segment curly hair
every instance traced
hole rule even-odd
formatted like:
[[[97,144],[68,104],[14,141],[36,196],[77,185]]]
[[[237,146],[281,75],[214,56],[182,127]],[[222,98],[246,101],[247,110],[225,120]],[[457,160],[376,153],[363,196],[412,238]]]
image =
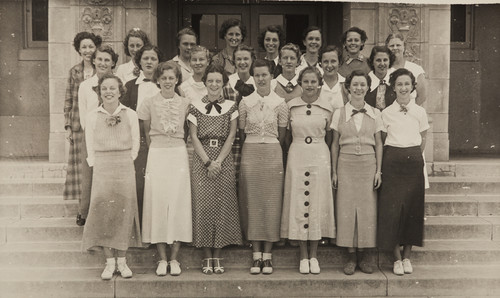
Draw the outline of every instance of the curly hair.
[[[234,50],[233,55],[233,61],[235,61],[235,56],[236,52],[241,51],[245,51],[249,52],[252,60],[252,62],[256,60],[256,54],[254,48],[250,46],[243,44],[241,44]]]
[[[157,53],[158,61],[159,63],[164,61],[164,56],[160,49],[156,46],[150,44],[142,47],[136,54],[134,58],[133,57],[136,66],[141,70],[142,70],[142,67],[140,63],[142,58],[143,53],[146,51],[152,50]]]
[[[412,72],[407,69],[403,68],[400,68],[390,74],[389,81],[390,86],[394,89],[395,87],[397,78],[401,76],[406,75],[410,77],[412,85],[412,89],[411,92],[412,92],[416,89],[416,85],[417,85],[416,79]]]
[[[394,54],[385,46],[374,46],[372,49],[370,56],[367,61],[369,66],[372,71],[374,71],[374,64],[375,55],[378,53],[386,53],[389,57],[389,69],[394,63],[396,58]]]
[[[269,25],[259,34],[258,41],[259,46],[263,49],[265,49],[264,44],[265,37],[267,33],[267,32],[276,33],[278,36],[279,43],[278,50],[284,45],[285,41],[285,34],[281,26],[277,25]]]
[[[143,42],[144,46],[150,44],[150,41],[146,33],[139,28],[132,28],[127,34],[123,42],[125,54],[128,56],[131,56],[128,47],[129,40],[131,37],[135,37],[141,39]]]
[[[226,35],[228,30],[232,27],[239,27],[242,37],[241,43],[245,40],[246,34],[247,34],[246,27],[240,20],[234,18],[230,18],[230,19],[225,20],[222,24],[219,30],[219,37],[220,39],[224,39]]]
[[[101,91],[101,86],[103,82],[107,79],[115,79],[118,83],[119,90],[120,94],[120,100],[125,95],[126,91],[126,89],[123,83],[120,78],[113,74],[104,74],[98,81],[98,85],[97,92],[99,100],[102,104]]]
[[[347,34],[350,32],[354,32],[359,34],[361,39],[362,44],[360,48],[360,51],[363,50],[364,46],[365,43],[368,38],[366,32],[363,30],[357,27],[352,27],[343,33],[343,34],[341,38],[342,45],[345,45],[347,38]]]
[[[338,60],[339,64],[343,61],[342,58],[342,52],[339,47],[338,47],[334,45],[329,45],[319,51],[319,62],[321,63],[322,58],[325,53],[332,52],[336,52],[338,57]]]
[[[94,61],[96,57],[98,51],[99,52],[107,53],[111,56],[113,63],[112,69],[114,69],[117,63],[119,55],[116,53],[110,45],[101,45],[101,46],[96,49],[96,50],[93,54],[91,60],[95,68]]]
[[[300,59],[301,53],[299,46],[295,44],[291,43],[288,43],[282,47],[279,53],[280,60],[283,54],[283,51],[286,50],[293,51],[296,55],[297,59],[298,62]]]
[[[369,75],[364,72],[360,70],[354,70],[346,77],[344,85],[350,94],[350,88],[352,80],[355,77],[363,77],[366,79],[368,88],[371,86],[371,79]]]
[[[302,88],[302,80],[305,74],[310,73],[314,73],[316,76],[318,80],[319,86],[322,86],[323,84],[323,79],[321,74],[319,70],[314,66],[308,66],[301,71],[298,77],[297,81]]]
[[[385,45],[387,46],[389,42],[393,39],[397,38],[404,42],[405,44],[405,39],[403,35],[400,33],[390,33],[387,37],[385,41]]]
[[[163,75],[164,71],[171,70],[173,70],[177,79],[177,82],[175,88],[175,90],[178,94],[178,88],[182,82],[182,72],[180,67],[178,63],[170,60],[170,61],[163,62],[159,63],[154,73],[153,78],[153,82],[158,83],[158,79]]]
[[[176,40],[176,46],[179,47],[180,43],[180,41],[183,35],[191,35],[195,37],[196,41],[198,41],[198,36],[194,30],[190,27],[186,27],[182,29],[177,33]]]
[[[219,73],[222,75],[223,81],[223,85],[225,85],[228,83],[229,79],[225,71],[223,66],[215,64],[210,64],[206,69],[204,74],[202,78],[202,82],[206,85],[206,81],[209,73]]]
[[[87,39],[88,39],[92,40],[96,48],[100,47],[102,43],[102,39],[101,36],[88,32],[84,31],[76,34],[74,38],[73,43],[75,49],[79,54],[80,45],[82,40]]]
[[[308,34],[313,31],[319,31],[320,34],[323,41],[322,34],[322,29],[316,26],[308,26],[303,32],[302,36],[302,40],[305,41],[307,37]]]

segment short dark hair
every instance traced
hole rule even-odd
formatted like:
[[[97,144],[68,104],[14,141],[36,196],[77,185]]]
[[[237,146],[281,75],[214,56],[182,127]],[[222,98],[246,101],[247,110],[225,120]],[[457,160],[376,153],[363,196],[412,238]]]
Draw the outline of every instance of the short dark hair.
[[[406,75],[410,77],[412,85],[412,93],[415,89],[417,84],[416,79],[412,72],[407,69],[403,68],[399,68],[390,74],[389,81],[390,86],[394,89],[397,78],[401,76]]]
[[[125,95],[126,91],[126,89],[123,83],[120,78],[115,75],[111,73],[106,73],[108,74],[104,74],[98,81],[98,87],[96,92],[97,92],[99,100],[102,104],[101,93],[100,88],[105,79],[115,79],[118,83],[120,95],[120,100]]]
[[[119,55],[116,53],[110,45],[101,45],[101,46],[96,49],[96,50],[93,54],[91,59],[92,63],[94,66],[95,68],[94,61],[96,57],[97,53],[97,52],[101,52],[108,53],[111,57],[114,64],[112,67],[112,69],[114,69],[117,63]]]
[[[140,38],[143,42],[144,46],[150,44],[150,41],[146,33],[139,28],[132,28],[128,33],[125,38],[123,42],[125,54],[128,56],[131,56],[129,51],[128,49],[128,45],[130,37],[135,37]]]
[[[252,66],[252,71],[253,71],[258,67],[267,67],[270,74],[272,74],[271,71],[271,66],[270,61],[269,61],[262,59],[259,59],[255,60]]]
[[[298,77],[297,82],[298,82],[300,86],[302,86],[302,82],[303,76],[307,73],[314,73],[317,77],[320,86],[324,85],[323,84],[323,79],[321,74],[319,70],[314,66],[308,66],[301,71]]]
[[[191,35],[195,37],[196,41],[198,41],[198,36],[194,30],[190,27],[186,27],[182,29],[177,33],[176,43],[177,47],[180,45],[180,40],[183,35]]]
[[[219,73],[222,75],[223,81],[223,85],[225,85],[228,83],[229,79],[225,71],[223,66],[216,64],[210,64],[206,69],[204,74],[202,78],[203,83],[206,84],[207,77],[209,73]]]
[[[256,54],[254,48],[250,46],[243,44],[239,44],[235,50],[234,49],[233,56],[233,61],[235,61],[235,56],[236,52],[241,51],[245,51],[249,52],[251,56],[252,62],[256,60]]]
[[[142,67],[140,63],[142,58],[143,53],[146,51],[153,50],[157,55],[159,63],[164,61],[164,57],[163,54],[160,49],[156,46],[149,44],[144,46],[136,53],[136,54],[134,58],[135,65],[141,70],[142,70]]]
[[[365,78],[367,82],[368,88],[370,88],[371,84],[371,80],[370,76],[361,70],[354,70],[347,76],[345,81],[344,84],[349,93],[350,93],[350,89],[351,83],[353,78],[356,77],[360,76]]]
[[[75,49],[79,54],[80,45],[81,41],[85,39],[89,39],[92,40],[96,48],[100,47],[102,43],[102,39],[101,36],[88,32],[84,31],[76,34],[74,38],[73,43]]]
[[[324,48],[320,49],[319,53],[319,57],[318,61],[321,63],[322,58],[323,54],[330,52],[336,52],[338,57],[339,63],[340,64],[342,60],[342,52],[339,47],[338,47],[334,45],[329,45]]]
[[[264,42],[266,33],[269,32],[275,33],[278,35],[279,43],[278,51],[285,43],[285,34],[281,26],[277,25],[269,25],[259,34],[258,41],[259,46],[264,49]]]
[[[240,20],[233,18],[232,18],[225,20],[222,24],[220,29],[219,30],[219,37],[220,39],[224,39],[227,32],[231,27],[235,27],[235,26],[239,27],[242,35],[242,42],[243,42],[246,36],[246,27]]]
[[[359,34],[361,38],[362,44],[360,48],[360,50],[363,50],[364,46],[365,43],[368,38],[366,32],[363,30],[357,27],[352,27],[343,33],[343,34],[341,38],[342,45],[345,45],[347,37],[347,34],[350,32],[354,32]]]
[[[316,26],[308,26],[303,32],[302,39],[303,41],[306,40],[308,34],[313,31],[319,31],[323,42],[322,32],[321,28],[320,28]]]
[[[370,56],[367,61],[369,66],[372,71],[374,71],[374,66],[373,64],[375,56],[378,53],[386,53],[389,57],[389,69],[394,63],[396,58],[394,54],[385,46],[374,46],[372,49]]]

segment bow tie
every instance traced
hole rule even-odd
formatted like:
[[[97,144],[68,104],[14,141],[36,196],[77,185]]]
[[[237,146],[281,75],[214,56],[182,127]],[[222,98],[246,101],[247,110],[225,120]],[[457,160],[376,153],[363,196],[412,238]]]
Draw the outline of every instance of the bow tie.
[[[239,93],[241,96],[245,97],[249,95],[255,91],[254,86],[250,84],[247,84],[240,80],[238,80],[235,86],[235,88]]]
[[[406,114],[408,111],[408,109],[406,105],[400,105],[400,112],[402,112]]]
[[[293,91],[294,87],[294,85],[290,82],[289,81],[285,87],[284,85],[284,88],[287,93],[291,93]]]
[[[206,114],[210,114],[212,107],[215,107],[216,111],[220,114],[221,114],[221,109],[223,108],[219,105],[217,99],[216,101],[210,102],[205,106],[206,110],[207,110]]]
[[[144,77],[143,82],[151,82],[151,79],[145,78]]]
[[[385,80],[380,80],[380,84],[379,82],[380,85],[385,85]]]
[[[352,112],[351,118],[352,117],[357,114],[360,113],[365,113],[368,111],[364,108],[363,108],[359,110],[353,109]]]

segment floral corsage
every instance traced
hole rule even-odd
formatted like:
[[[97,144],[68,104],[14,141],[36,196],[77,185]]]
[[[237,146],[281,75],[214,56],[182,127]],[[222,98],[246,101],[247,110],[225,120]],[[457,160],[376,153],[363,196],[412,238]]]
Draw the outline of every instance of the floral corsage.
[[[112,127],[120,123],[121,121],[121,119],[119,115],[115,115],[117,116],[108,116],[105,121],[108,126]]]

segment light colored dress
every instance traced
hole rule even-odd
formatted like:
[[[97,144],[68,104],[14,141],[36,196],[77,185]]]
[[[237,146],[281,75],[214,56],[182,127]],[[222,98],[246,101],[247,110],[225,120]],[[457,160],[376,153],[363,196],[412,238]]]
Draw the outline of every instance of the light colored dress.
[[[290,109],[290,124],[293,140],[289,150],[286,172],[283,210],[281,224],[281,237],[296,240],[319,240],[323,237],[334,238],[336,230],[335,225],[333,197],[331,181],[331,161],[330,152],[325,140],[326,131],[330,130],[330,126],[333,109],[328,101],[319,99],[309,105],[300,98],[295,98],[287,103]]]
[[[148,156],[145,179],[142,226],[142,242],[147,243],[166,243],[170,244],[175,241],[192,242],[191,189],[188,156],[184,139],[184,125],[190,100],[175,94],[173,98],[166,99],[159,93],[154,96],[144,100],[138,111],[138,119],[151,121],[151,128],[149,133],[151,140]]]

